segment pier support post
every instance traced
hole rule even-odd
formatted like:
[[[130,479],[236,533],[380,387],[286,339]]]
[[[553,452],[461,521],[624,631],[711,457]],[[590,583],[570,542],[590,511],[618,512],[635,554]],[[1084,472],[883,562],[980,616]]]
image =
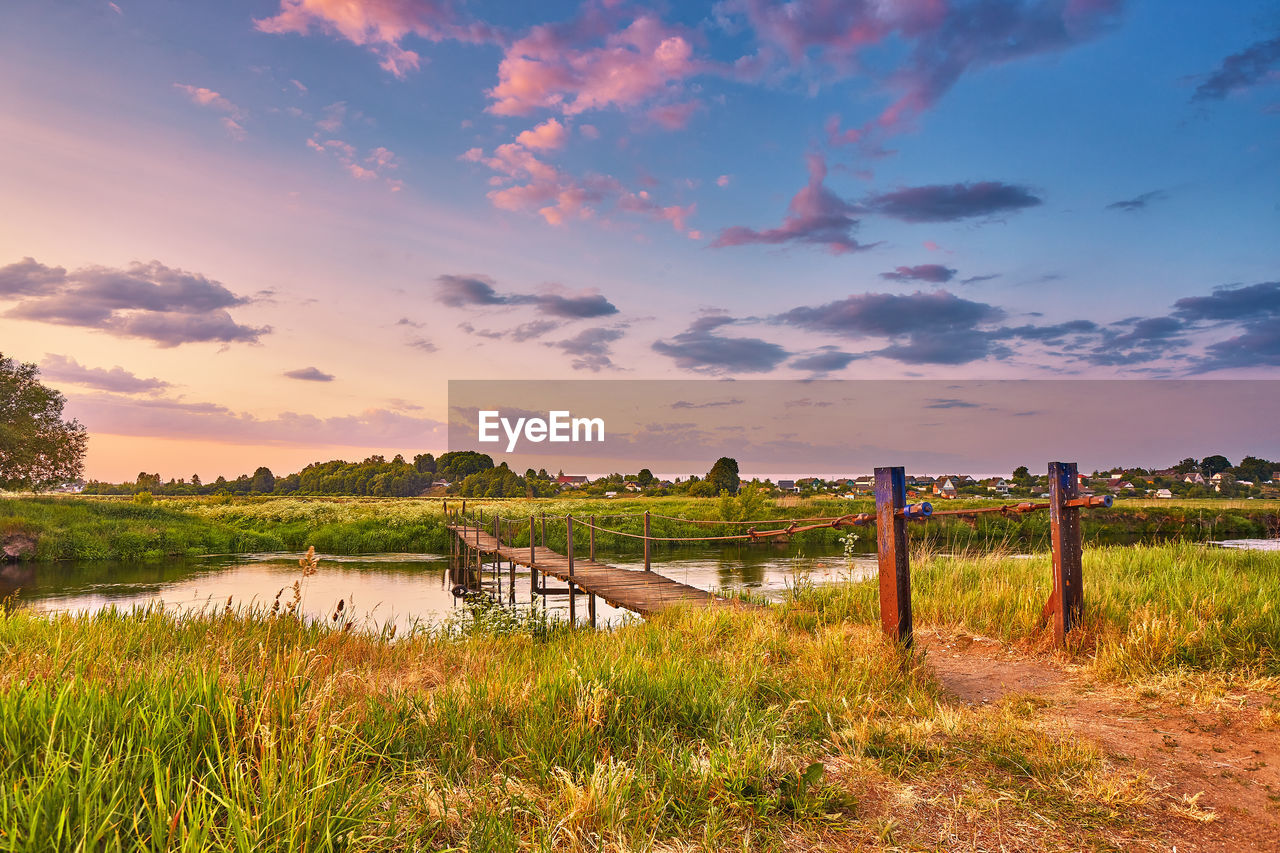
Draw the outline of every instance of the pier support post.
[[[538,586],[538,577],[539,573],[536,567],[535,534],[535,517],[531,514],[529,517],[529,558],[531,581],[531,602],[536,602]]]
[[[569,616],[571,625],[576,624],[576,588],[573,579],[574,575],[573,520],[572,515],[566,515],[567,547],[568,578],[569,594]]]
[[[650,511],[646,510],[643,517],[644,535],[643,543],[644,547],[644,565],[645,571],[651,571],[651,553],[650,532],[651,528]]]
[[[1080,507],[1068,504],[1079,496],[1079,489],[1076,463],[1051,462],[1048,467],[1050,499],[1050,532],[1053,566],[1052,619],[1056,643],[1065,644],[1066,635],[1082,619],[1083,599]]]
[[[907,529],[907,519],[905,515],[905,475],[903,467],[880,467],[875,469],[875,489],[879,575],[879,593],[882,628],[886,635],[909,649],[912,643],[911,589]]]
[[[541,514],[541,546],[546,549],[546,515],[544,510]]]

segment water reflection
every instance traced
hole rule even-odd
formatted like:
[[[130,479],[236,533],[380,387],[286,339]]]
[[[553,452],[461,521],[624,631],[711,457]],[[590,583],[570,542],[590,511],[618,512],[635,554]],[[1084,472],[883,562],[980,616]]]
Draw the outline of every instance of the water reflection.
[[[267,553],[259,554],[169,559],[142,563],[94,562],[0,566],[0,593],[18,605],[45,612],[89,613],[107,607],[122,609],[158,604],[186,611],[222,609],[230,598],[235,607],[270,608],[277,595],[286,603],[300,574],[296,554]],[[342,556],[321,554],[319,572],[303,581],[301,611],[310,618],[325,619],[341,599],[360,627],[375,629],[393,623],[402,632],[417,623],[435,626],[459,610],[461,605],[452,588],[466,578],[451,570],[448,554],[389,554]],[[654,568],[670,578],[706,590],[748,590],[774,598],[801,584],[821,584],[874,575],[875,558],[861,554],[850,565],[838,549],[730,547],[690,547],[655,557]],[[516,568],[513,579],[509,565],[496,574],[489,563],[480,581],[483,591],[524,607],[535,606],[566,619],[570,605],[567,595],[533,596],[528,570]],[[644,570],[641,555],[601,555],[601,559],[628,570]],[[630,616],[599,601],[597,607],[598,624],[614,624]],[[581,594],[574,603],[577,619],[586,620],[587,597]],[[548,589],[565,589],[564,583],[551,579]]]

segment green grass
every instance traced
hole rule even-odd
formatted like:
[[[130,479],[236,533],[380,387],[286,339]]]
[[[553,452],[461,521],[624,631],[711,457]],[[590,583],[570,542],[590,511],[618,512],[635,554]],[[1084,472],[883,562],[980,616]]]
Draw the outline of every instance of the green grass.
[[[937,826],[959,827],[967,846],[1057,850],[1115,849],[1160,832],[1146,780],[1112,764],[1089,743],[1042,722],[1025,700],[971,708],[946,701],[918,655],[905,655],[879,635],[875,583],[800,589],[786,602],[762,611],[681,611],[600,634],[480,610],[471,618],[405,637],[328,628],[283,615],[228,610],[183,616],[157,609],[79,617],[7,612],[0,626],[0,850],[762,850],[931,847]],[[1192,671],[1238,678],[1275,677],[1280,639],[1280,554],[1215,550],[1183,544],[1085,551],[1086,618],[1071,651],[1099,677],[1123,681]],[[1037,618],[1049,587],[1048,557],[918,555],[913,566],[915,616],[920,627],[957,628],[1040,649],[1049,641]]]
[[[1188,542],[1157,545],[1085,548],[1083,566],[1085,609],[1082,629],[1073,636],[1075,650],[1087,653],[1100,674],[1128,679],[1180,669],[1280,677],[1280,553],[1210,548]],[[1041,610],[1051,591],[1051,562],[1048,553],[1022,557],[1001,553],[948,555],[921,551],[912,556],[912,612],[919,623],[962,629],[1001,640],[1045,646],[1053,637],[1040,623]],[[815,587],[800,591],[800,604],[813,609],[824,620],[870,621],[878,617],[878,590],[872,582],[845,586]]]
[[[808,625],[803,611],[780,607],[768,613],[684,612],[610,632],[468,630],[392,639],[324,629],[289,618],[228,612],[181,619],[160,611],[46,619],[19,612],[0,620],[0,790],[0,850],[780,850],[838,839],[874,842],[895,826],[867,790],[918,795],[963,780],[968,809],[998,813],[1005,824],[1045,826],[1060,850],[1102,848],[1106,838],[1146,831],[1138,812],[1148,793],[1141,782],[1114,769],[1089,745],[1046,733],[1011,709],[964,709],[945,704],[919,664],[882,641],[872,626],[842,622]]]
[[[17,532],[37,540],[36,560],[93,559],[139,560],[163,556],[303,549],[312,544],[324,553],[447,552],[450,544],[442,504],[438,499],[266,498],[214,498],[157,499],[147,504],[111,498],[0,498],[0,539]],[[713,522],[761,518],[797,518],[873,512],[871,500],[808,500],[792,505],[753,504],[736,499],[657,498],[579,499],[565,497],[553,499],[467,500],[468,510],[515,520],[526,528],[514,530],[513,542],[526,544],[528,517],[547,514],[547,545],[561,550],[565,544],[564,514],[584,520],[595,514],[598,526],[635,535],[643,531],[640,513]],[[1086,541],[1162,541],[1172,538],[1196,540],[1280,535],[1280,509],[1262,501],[1206,506],[1120,502],[1114,509],[1086,511],[1083,523]],[[943,550],[1001,547],[1023,551],[1044,550],[1048,541],[1048,512],[1017,515],[986,514],[971,520],[948,518],[911,526],[913,541]],[[741,527],[727,524],[694,525],[654,516],[650,533],[660,537],[716,536],[743,532]],[[598,532],[597,547],[609,553],[637,553],[641,542],[629,536]],[[834,546],[842,531],[823,528],[796,535],[798,545]],[[858,528],[864,550],[873,549],[874,527]],[[990,506],[991,502],[953,501],[945,507]],[[659,555],[681,546],[657,541],[652,548]],[[589,532],[581,526],[576,542],[585,548]],[[461,507],[460,499],[448,499],[452,510]]]

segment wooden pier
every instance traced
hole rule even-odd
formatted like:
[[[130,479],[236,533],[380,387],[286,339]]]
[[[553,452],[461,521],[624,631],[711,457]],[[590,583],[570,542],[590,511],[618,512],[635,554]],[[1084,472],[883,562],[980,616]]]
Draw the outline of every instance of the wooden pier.
[[[519,566],[530,568],[532,575],[532,588],[536,594],[568,594],[573,619],[577,594],[588,596],[588,615],[594,624],[596,596],[616,608],[624,608],[645,617],[675,606],[744,606],[742,602],[724,597],[678,582],[652,571],[627,569],[559,553],[543,546],[513,546],[500,543],[491,530],[464,523],[449,526],[466,559],[478,565],[487,559],[508,566],[511,577],[510,594],[514,598],[514,567]],[[564,590],[545,590],[545,580],[548,576],[563,581],[570,586]],[[503,572],[499,567],[494,573],[500,582]],[[544,586],[539,589],[539,575]]]

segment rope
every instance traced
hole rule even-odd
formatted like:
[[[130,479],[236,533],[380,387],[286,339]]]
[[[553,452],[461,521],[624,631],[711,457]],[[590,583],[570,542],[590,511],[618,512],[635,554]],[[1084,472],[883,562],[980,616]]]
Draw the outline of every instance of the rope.
[[[720,541],[755,541],[759,539],[800,533],[818,529],[838,529],[845,526],[861,526],[874,523],[876,516],[862,512],[861,514],[831,517],[820,523],[799,526],[793,521],[788,527],[769,531],[757,531],[751,527],[746,534],[694,537],[667,537],[647,536],[603,528],[575,518],[575,523],[579,523],[583,526],[601,532],[629,538],[653,541],[671,542]]]

